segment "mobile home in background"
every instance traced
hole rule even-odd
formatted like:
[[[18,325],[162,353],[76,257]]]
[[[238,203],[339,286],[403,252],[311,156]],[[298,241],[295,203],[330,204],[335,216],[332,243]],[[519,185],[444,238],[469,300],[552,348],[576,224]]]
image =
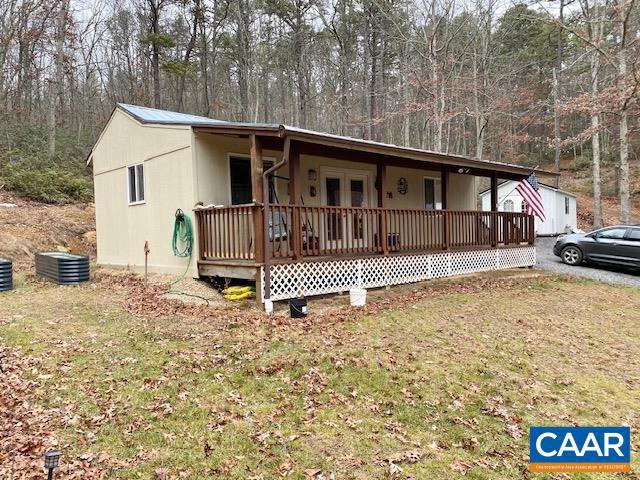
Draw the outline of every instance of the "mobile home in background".
[[[569,192],[540,183],[539,190],[544,206],[546,218],[544,222],[539,218],[535,217],[535,231],[537,235],[547,235],[551,236],[571,232],[577,228],[577,207],[576,196]],[[505,212],[524,212],[526,208],[525,200],[516,189],[518,182],[510,180],[498,184],[498,211]],[[480,193],[483,211],[491,210],[490,188]]]

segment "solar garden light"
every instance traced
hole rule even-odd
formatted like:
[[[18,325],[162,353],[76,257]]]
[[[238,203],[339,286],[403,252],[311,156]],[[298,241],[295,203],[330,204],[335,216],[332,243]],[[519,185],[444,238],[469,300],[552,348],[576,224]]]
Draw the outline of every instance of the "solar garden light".
[[[56,450],[46,451],[43,455],[44,457],[44,466],[48,471],[48,480],[53,480],[53,473],[54,469],[58,467],[59,463],[59,459],[61,455],[61,452]]]

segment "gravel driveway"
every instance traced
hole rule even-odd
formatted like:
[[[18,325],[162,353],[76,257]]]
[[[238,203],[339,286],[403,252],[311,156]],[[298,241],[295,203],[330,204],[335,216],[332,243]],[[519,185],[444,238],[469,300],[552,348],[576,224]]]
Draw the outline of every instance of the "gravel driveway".
[[[640,288],[640,275],[626,270],[620,270],[612,268],[596,267],[584,265],[580,266],[569,266],[561,262],[560,258],[554,255],[552,249],[556,239],[555,237],[542,237],[537,239],[536,243],[537,267],[546,270],[558,273],[564,273],[600,281],[606,283],[631,286]]]

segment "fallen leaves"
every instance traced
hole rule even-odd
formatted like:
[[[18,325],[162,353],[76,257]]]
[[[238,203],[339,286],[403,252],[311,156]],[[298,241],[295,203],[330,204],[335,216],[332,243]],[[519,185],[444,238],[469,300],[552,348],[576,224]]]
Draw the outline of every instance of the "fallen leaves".
[[[463,462],[458,459],[454,459],[454,461],[450,464],[450,468],[456,472],[461,474],[462,475],[466,475],[467,472],[472,468],[473,468],[473,464],[467,462]]]
[[[523,437],[524,433],[521,427],[522,420],[520,417],[510,414],[504,405],[504,399],[499,396],[494,396],[489,399],[490,404],[483,409],[483,413],[500,418],[505,422],[505,430],[511,437],[517,440],[521,439]]]
[[[309,480],[340,478],[417,478],[474,476],[504,478],[526,467],[523,417],[537,416],[558,421],[575,421],[552,404],[560,389],[573,390],[582,384],[570,382],[572,369],[561,368],[549,376],[532,379],[533,363],[542,363],[538,332],[551,328],[510,314],[513,308],[492,304],[497,299],[510,302],[515,290],[531,287],[531,280],[482,280],[477,288],[471,280],[465,285],[418,285],[391,298],[377,298],[364,310],[331,307],[326,317],[314,314],[300,321],[265,316],[253,310],[239,314],[232,310],[229,319],[213,307],[177,305],[177,318],[146,317],[149,299],[121,299],[131,288],[126,282],[111,296],[109,309],[95,314],[96,322],[86,320],[85,310],[64,312],[57,325],[75,333],[61,340],[38,337],[33,343],[55,351],[56,358],[29,360],[24,371],[34,387],[23,390],[23,401],[35,412],[39,405],[57,405],[43,434],[55,437],[62,424],[74,445],[63,445],[64,466],[59,478],[99,478],[98,472],[110,471],[114,479],[127,476],[173,480],[185,478],[305,478]],[[77,390],[77,406],[58,399],[49,404],[32,395],[34,390],[49,390],[56,399],[57,378],[69,376],[68,389]],[[573,342],[559,337],[554,344],[563,352],[578,352],[575,343],[584,339],[573,330]],[[402,310],[363,319],[369,308],[382,311],[399,307],[404,302]],[[142,312],[133,316],[123,313],[120,302],[127,301],[131,310]],[[35,330],[33,320],[25,318],[13,321]],[[42,446],[32,450],[37,473]],[[108,440],[115,459],[100,451]],[[12,319],[15,312],[0,304],[0,311]],[[532,311],[527,299],[538,292],[522,298],[523,310]],[[568,289],[567,283],[553,282],[553,289]],[[626,353],[637,352],[631,339]],[[122,476],[117,469],[124,463],[128,468]],[[407,304],[425,308],[416,313]],[[143,292],[138,294],[154,296],[154,289]],[[99,282],[98,289],[112,284]],[[182,449],[189,449],[188,462]],[[35,419],[47,419],[36,412]]]
[[[82,453],[78,458],[71,458],[65,454],[65,446],[59,445],[56,431],[66,417],[61,414],[61,410],[53,408],[49,409],[43,408],[33,396],[33,392],[42,386],[37,382],[52,380],[52,375],[36,375],[38,381],[27,379],[25,372],[38,371],[38,365],[35,359],[23,355],[19,350],[0,347],[0,355],[4,359],[0,385],[0,478],[5,479],[19,478],[25,480],[43,478],[42,455],[46,450],[54,448],[61,449],[63,453],[57,475],[58,479],[79,478],[90,480],[101,478],[101,472],[117,465],[107,454]]]

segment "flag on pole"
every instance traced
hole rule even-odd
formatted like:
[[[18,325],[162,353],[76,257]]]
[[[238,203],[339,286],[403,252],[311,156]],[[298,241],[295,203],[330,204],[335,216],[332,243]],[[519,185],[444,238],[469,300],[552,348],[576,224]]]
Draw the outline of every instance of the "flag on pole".
[[[546,219],[544,208],[541,195],[539,191],[539,187],[537,178],[534,171],[529,176],[520,182],[516,187],[516,189],[526,202],[526,213],[529,215],[535,215],[543,221]]]

